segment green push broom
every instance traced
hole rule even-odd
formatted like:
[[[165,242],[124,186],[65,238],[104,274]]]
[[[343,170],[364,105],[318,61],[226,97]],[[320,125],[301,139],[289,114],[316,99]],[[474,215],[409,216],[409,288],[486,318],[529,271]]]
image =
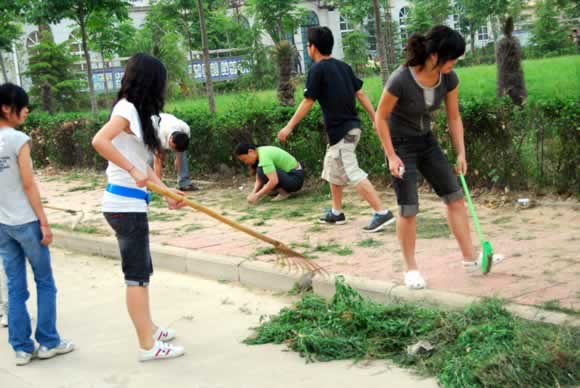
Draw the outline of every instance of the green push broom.
[[[461,173],[460,178],[467,200],[468,204],[476,229],[481,244],[482,250],[482,254],[481,269],[483,274],[488,274],[491,270],[493,262],[493,249],[491,243],[487,240],[485,240],[483,235],[477,215],[470,194],[465,178]]]

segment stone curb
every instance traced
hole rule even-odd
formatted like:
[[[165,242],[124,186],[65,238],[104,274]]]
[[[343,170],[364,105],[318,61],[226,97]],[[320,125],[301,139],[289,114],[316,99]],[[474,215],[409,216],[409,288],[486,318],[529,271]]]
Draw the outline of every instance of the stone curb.
[[[151,250],[156,268],[161,268],[179,273],[185,273],[216,280],[234,281],[246,286],[273,290],[290,291],[302,277],[300,273],[284,271],[272,264],[258,261],[250,261],[246,259],[205,253],[200,251],[155,244],[151,244]],[[373,280],[344,274],[345,281],[363,296],[378,303],[401,301],[451,309],[460,309],[469,304],[482,300],[483,298],[429,289],[419,291],[411,290],[395,282]],[[116,238],[91,235],[55,229],[53,246],[85,254],[102,256],[118,260],[120,259]],[[524,319],[560,325],[580,327],[580,319],[564,313],[549,311],[536,307],[510,303],[506,305],[508,311]],[[313,291],[322,297],[331,298],[335,292],[335,276],[317,277],[312,280]]]

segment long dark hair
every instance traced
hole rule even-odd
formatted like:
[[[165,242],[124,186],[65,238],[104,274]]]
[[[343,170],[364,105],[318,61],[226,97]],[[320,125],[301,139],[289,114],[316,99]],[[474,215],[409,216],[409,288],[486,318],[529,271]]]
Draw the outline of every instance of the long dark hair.
[[[138,112],[143,133],[143,140],[148,149],[154,152],[158,152],[161,148],[159,139],[156,131],[153,125],[152,116],[158,116],[162,110],[164,105],[164,95],[167,77],[167,73],[164,64],[158,59],[145,53],[139,53],[134,55],[128,60],[120,89],[117,96],[115,103],[124,98],[135,106]]]
[[[466,45],[464,38],[456,31],[446,26],[440,25],[431,28],[426,35],[418,33],[413,33],[408,40],[406,46],[406,59],[405,66],[423,66],[431,54],[438,54],[437,66],[441,65],[449,60],[453,60],[458,58],[464,54]]]

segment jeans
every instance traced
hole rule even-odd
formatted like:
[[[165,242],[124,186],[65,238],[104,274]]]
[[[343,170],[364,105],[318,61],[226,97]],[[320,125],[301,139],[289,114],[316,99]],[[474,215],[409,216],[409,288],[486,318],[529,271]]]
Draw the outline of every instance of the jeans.
[[[188,186],[192,184],[189,175],[188,156],[187,151],[180,153],[181,162],[180,169],[177,173],[178,173],[178,188],[183,188]],[[153,169],[154,161],[154,155],[150,151],[148,159],[148,163]],[[175,156],[177,158],[177,152]]]
[[[56,347],[60,342],[60,338],[56,328],[56,289],[51,266],[51,259],[48,247],[41,244],[42,234],[39,221],[13,226],[0,224],[0,256],[2,257],[8,285],[8,319],[9,343],[15,351],[23,351],[31,354],[34,349],[34,342],[31,338],[31,323],[26,304],[30,294],[27,288],[26,267],[26,257],[31,265],[37,290],[37,303],[38,315],[35,339],[41,345],[50,348]]]
[[[413,217],[419,212],[419,201],[417,189],[418,176],[420,172],[433,188],[438,196],[447,204],[463,198],[463,192],[459,184],[458,179],[436,139],[434,134],[431,132],[425,135],[410,137],[393,137],[392,142],[396,152],[406,168],[402,179],[392,177],[393,186],[395,190],[401,216]]]
[[[153,270],[149,241],[149,230],[147,213],[104,213],[104,217],[108,223],[115,232],[117,238],[122,260],[122,268],[125,278],[126,285],[131,286],[148,286]]]
[[[8,296],[7,281],[5,272],[3,266],[1,258],[0,261],[0,316],[7,314],[8,302]]]
[[[288,193],[293,193],[299,191],[303,186],[305,177],[303,169],[296,169],[286,172],[281,169],[277,169],[278,184],[274,189],[282,189]],[[258,167],[257,174],[260,180],[264,185],[268,183],[269,179],[262,169],[262,167]]]
[[[188,155],[187,151],[180,153],[181,160],[180,169],[178,172],[178,176],[179,178],[178,183],[178,187],[180,188],[184,188],[191,185],[192,183],[189,176],[188,159]]]

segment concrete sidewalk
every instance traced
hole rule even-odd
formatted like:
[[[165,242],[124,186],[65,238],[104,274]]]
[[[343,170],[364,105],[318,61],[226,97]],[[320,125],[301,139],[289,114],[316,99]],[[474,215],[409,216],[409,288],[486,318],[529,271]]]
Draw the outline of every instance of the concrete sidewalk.
[[[75,342],[78,349],[71,354],[44,361],[35,360],[27,366],[15,367],[13,354],[7,342],[7,329],[0,329],[0,388],[147,388],[151,387],[208,388],[346,388],[356,387],[375,388],[390,386],[400,388],[437,387],[435,379],[418,379],[409,371],[399,369],[385,362],[361,363],[354,366],[351,362],[307,363],[295,353],[286,351],[284,346],[247,346],[240,342],[252,332],[248,329],[258,324],[261,315],[275,313],[288,304],[291,300],[260,291],[252,291],[238,286],[200,279],[195,277],[158,270],[153,277],[151,291],[154,316],[158,323],[170,325],[178,330],[178,338],[174,341],[185,346],[188,354],[176,360],[142,363],[136,361],[136,338],[125,309],[123,281],[119,262],[74,254],[53,248],[53,264],[58,290],[59,329],[62,336]],[[31,314],[35,316],[35,298],[31,297],[29,304]]]

